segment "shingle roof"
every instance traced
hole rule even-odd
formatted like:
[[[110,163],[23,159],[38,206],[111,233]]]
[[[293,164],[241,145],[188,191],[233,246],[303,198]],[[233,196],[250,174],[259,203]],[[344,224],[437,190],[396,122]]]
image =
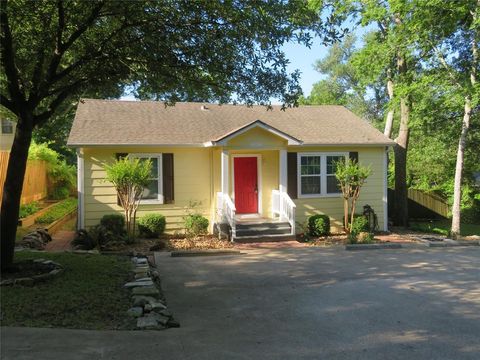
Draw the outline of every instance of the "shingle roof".
[[[372,126],[342,106],[325,105],[319,106],[303,106],[281,110],[280,106],[273,106],[273,110],[267,110],[265,106],[222,105],[199,103],[178,103],[174,106],[165,106],[163,102],[104,100],[82,99],[79,103],[68,141],[69,146],[108,145],[200,145],[220,138],[255,121],[259,120],[280,131],[302,141],[304,145],[312,144],[321,145],[394,145],[393,141],[386,137]]]

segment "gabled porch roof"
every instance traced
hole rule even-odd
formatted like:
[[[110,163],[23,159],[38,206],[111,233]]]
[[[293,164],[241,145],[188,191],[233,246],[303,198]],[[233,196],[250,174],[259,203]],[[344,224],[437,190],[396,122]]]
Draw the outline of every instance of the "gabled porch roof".
[[[208,146],[221,146],[226,145],[228,141],[234,138],[255,128],[260,128],[283,139],[287,141],[288,145],[300,145],[304,142],[272,126],[267,124],[262,121],[257,119],[245,125],[235,129],[223,135],[212,141],[208,142],[203,145]]]

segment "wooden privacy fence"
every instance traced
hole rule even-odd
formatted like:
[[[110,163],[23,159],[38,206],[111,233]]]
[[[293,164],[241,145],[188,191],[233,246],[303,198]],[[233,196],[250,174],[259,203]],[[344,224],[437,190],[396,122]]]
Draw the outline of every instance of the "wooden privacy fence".
[[[444,199],[437,195],[432,193],[426,193],[420,190],[414,189],[408,189],[408,198],[412,200],[426,208],[446,218],[449,216],[449,209],[448,205]]]
[[[45,198],[47,195],[48,184],[47,173],[47,165],[45,161],[39,160],[28,160],[23,186],[21,200],[21,204],[24,204]],[[3,196],[3,188],[6,176],[9,157],[9,152],[0,152],[0,204]]]

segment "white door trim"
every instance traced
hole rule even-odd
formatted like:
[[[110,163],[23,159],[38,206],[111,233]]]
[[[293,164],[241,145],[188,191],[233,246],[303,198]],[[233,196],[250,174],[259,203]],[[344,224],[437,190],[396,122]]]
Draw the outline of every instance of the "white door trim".
[[[258,189],[257,198],[258,214],[261,215],[263,214],[262,199],[262,165],[261,167],[262,162],[262,158],[261,154],[232,154],[232,168],[231,172],[232,180],[232,199],[235,204],[235,176],[234,167],[235,161],[233,160],[237,157],[257,157],[257,181]]]

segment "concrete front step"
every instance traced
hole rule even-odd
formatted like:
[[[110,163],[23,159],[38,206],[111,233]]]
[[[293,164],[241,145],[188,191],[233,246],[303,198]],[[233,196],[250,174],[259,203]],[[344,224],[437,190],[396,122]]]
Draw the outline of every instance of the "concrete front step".
[[[292,232],[290,227],[280,227],[278,228],[267,228],[245,229],[236,229],[236,237],[242,237],[249,236],[253,237],[257,236],[265,236],[284,235],[288,235]]]
[[[296,237],[293,235],[265,235],[261,236],[248,236],[236,237],[233,242],[240,243],[263,243],[274,242],[291,241],[295,241]]]

